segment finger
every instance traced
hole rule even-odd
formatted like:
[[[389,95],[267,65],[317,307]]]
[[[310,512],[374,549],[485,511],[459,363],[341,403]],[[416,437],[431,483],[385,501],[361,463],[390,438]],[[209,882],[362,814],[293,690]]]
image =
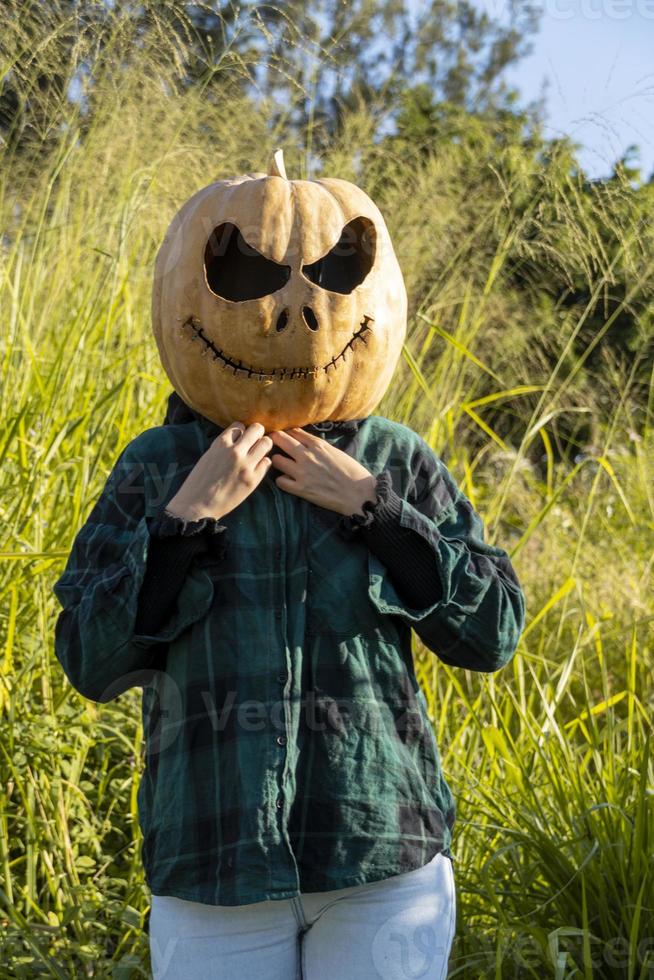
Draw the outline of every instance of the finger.
[[[252,445],[260,439],[265,433],[265,428],[261,423],[255,422],[248,426],[243,433],[239,441],[239,449],[244,452],[248,452]]]
[[[312,434],[307,432],[301,428],[295,427],[286,430],[286,434],[295,440],[295,441],[307,446],[312,446],[316,444],[324,445],[324,441],[318,437]]]
[[[276,485],[281,489],[298,495],[298,485],[296,481],[287,476],[280,476],[275,479]]]
[[[268,456],[263,456],[258,462],[254,468],[254,473],[257,478],[262,479],[265,475],[272,465],[272,459]]]
[[[272,439],[267,434],[254,443],[248,452],[248,458],[256,463],[258,463],[262,457],[266,456],[273,447]]]
[[[297,465],[296,461],[277,453],[271,456],[271,459],[274,466],[281,471],[293,477],[297,474]]]
[[[277,430],[269,434],[277,446],[293,456],[302,448],[301,443],[286,432],[282,430]]]
[[[241,421],[234,421],[224,429],[221,435],[225,437],[225,441],[230,445],[232,445],[238,441],[239,441],[246,427]]]

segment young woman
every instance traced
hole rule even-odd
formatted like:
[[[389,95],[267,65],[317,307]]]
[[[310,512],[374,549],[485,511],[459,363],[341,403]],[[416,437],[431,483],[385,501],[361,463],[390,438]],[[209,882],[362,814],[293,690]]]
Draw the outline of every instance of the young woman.
[[[143,722],[148,755],[138,795],[145,873],[153,897],[149,925],[153,976],[165,979],[258,976],[273,978],[445,977],[455,926],[455,887],[450,843],[456,812],[412,662],[411,628],[444,663],[472,670],[496,671],[512,657],[524,624],[524,596],[506,552],[483,542],[483,523],[440,459],[411,429],[378,416],[264,434],[262,425],[234,423],[222,429],[192,410],[173,391],[164,425],[146,430],[123,450],[88,520],[77,536],[65,571],[54,588],[63,608],[57,623],[55,651],[71,683],[84,696],[104,703],[131,686],[143,686]]]

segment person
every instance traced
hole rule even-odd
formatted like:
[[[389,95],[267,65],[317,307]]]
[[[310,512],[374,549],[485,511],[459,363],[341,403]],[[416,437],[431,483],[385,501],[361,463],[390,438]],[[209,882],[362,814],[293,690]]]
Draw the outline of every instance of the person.
[[[149,940],[154,980],[256,976],[278,979],[445,977],[455,932],[456,900],[452,838],[456,809],[414,666],[412,634],[446,665],[475,671],[496,672],[513,658],[525,622],[525,596],[506,550],[486,543],[482,520],[441,459],[410,427],[376,415],[265,433],[263,425],[235,422],[223,428],[196,412],[173,390],[163,424],[145,430],[122,450],[91,513],[75,538],[67,565],[53,589],[62,606],[55,629],[55,652],[71,684],[85,697],[103,704],[131,687],[142,686],[145,765],[138,793],[143,865],[151,897]]]

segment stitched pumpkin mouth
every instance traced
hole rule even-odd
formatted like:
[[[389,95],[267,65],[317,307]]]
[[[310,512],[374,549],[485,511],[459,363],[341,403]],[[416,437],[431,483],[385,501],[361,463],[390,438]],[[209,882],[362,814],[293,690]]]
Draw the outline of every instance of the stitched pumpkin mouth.
[[[331,369],[336,370],[339,364],[346,359],[347,351],[352,349],[355,342],[360,341],[367,345],[366,335],[370,332],[371,328],[368,324],[372,317],[365,315],[359,326],[341,352],[333,357],[326,365],[309,367],[284,367],[268,369],[255,367],[231,356],[222,349],[217,347],[206,335],[202,326],[196,317],[190,316],[183,325],[188,326],[193,330],[192,341],[200,339],[203,344],[202,354],[212,354],[214,360],[221,362],[222,369],[231,369],[234,375],[241,375],[261,381],[268,380],[276,381],[306,379],[317,376],[323,372],[328,373]]]

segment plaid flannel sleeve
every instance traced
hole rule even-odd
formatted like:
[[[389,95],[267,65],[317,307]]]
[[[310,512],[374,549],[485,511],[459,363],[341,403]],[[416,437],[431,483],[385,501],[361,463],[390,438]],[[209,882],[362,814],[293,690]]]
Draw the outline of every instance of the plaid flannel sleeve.
[[[406,592],[399,592],[391,570],[371,549],[369,556],[369,597],[380,612],[399,616],[411,625],[424,644],[446,664],[483,672],[493,672],[507,664],[514,655],[525,624],[525,596],[506,549],[487,544],[482,520],[443,463],[423,441],[412,463],[412,481],[407,495],[400,495],[392,488],[385,496],[383,508],[395,512],[393,520],[385,519],[383,534],[391,536],[396,550],[401,551],[403,538],[408,544],[415,531],[430,545],[435,560],[433,566],[439,580],[434,586],[435,602],[418,608],[406,601]]]
[[[156,461],[143,462],[135,448],[135,439],[120,455],[86,521],[75,538],[64,570],[52,589],[62,607],[55,625],[55,654],[72,686],[85,697],[98,702],[108,702],[128,688],[145,684],[149,675],[142,672],[155,666],[158,652],[208,612],[213,596],[213,584],[207,573],[192,564],[169,614],[155,634],[135,633],[139,592],[145,576],[151,533],[146,515],[147,473]]]

